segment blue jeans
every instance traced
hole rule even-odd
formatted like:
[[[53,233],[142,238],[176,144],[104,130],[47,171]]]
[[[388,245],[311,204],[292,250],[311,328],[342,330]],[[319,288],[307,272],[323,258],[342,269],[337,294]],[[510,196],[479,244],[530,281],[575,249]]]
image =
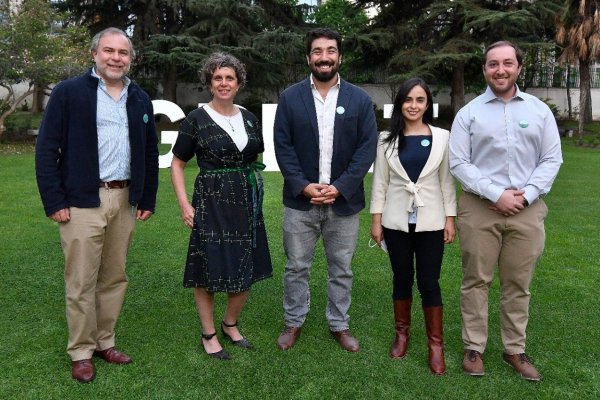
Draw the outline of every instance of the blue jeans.
[[[284,207],[284,213],[283,232],[284,248],[288,260],[284,271],[284,321],[286,326],[293,327],[298,327],[302,326],[309,311],[310,303],[309,279],[315,246],[319,237],[323,235],[323,243],[328,266],[328,300],[326,310],[326,316],[331,331],[339,331],[348,329],[349,316],[348,312],[351,302],[352,276],[351,263],[355,250],[359,224],[359,218],[358,213],[350,216],[339,216],[335,214],[330,206],[313,206],[309,211],[302,211]]]

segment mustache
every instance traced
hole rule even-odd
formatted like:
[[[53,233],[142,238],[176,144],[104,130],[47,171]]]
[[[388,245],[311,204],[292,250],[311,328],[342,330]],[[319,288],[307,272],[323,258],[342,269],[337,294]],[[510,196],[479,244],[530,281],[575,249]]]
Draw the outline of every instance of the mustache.
[[[315,63],[315,66],[319,67],[322,66],[333,66],[334,64],[333,62],[329,61],[321,61],[317,63]]]

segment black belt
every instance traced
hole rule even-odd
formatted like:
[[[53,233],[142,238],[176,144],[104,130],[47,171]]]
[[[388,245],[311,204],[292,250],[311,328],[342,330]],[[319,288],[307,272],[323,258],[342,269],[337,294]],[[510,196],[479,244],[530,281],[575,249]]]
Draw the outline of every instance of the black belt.
[[[120,189],[128,187],[130,184],[130,180],[116,180],[112,181],[104,182],[99,182],[99,186],[100,188],[113,189]]]

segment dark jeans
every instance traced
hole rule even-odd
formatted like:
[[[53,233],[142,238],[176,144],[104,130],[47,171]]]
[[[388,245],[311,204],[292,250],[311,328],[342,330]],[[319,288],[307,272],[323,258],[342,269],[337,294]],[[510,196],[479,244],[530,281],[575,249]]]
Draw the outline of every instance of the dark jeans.
[[[409,224],[409,233],[386,228],[382,228],[393,272],[393,300],[411,299],[415,272],[415,259],[416,261],[416,268],[417,286],[420,293],[423,307],[442,306],[442,299],[439,281],[444,249],[443,230],[419,232],[415,232],[415,224]]]

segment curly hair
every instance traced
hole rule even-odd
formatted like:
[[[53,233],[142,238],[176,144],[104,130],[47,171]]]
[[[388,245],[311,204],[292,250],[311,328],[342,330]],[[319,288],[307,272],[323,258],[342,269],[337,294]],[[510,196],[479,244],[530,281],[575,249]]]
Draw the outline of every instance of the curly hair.
[[[246,83],[246,72],[245,65],[238,59],[234,56],[230,54],[222,52],[215,52],[208,57],[199,72],[201,84],[206,87],[210,87],[213,74],[216,69],[227,67],[233,69],[235,72],[240,88],[244,87]]]

